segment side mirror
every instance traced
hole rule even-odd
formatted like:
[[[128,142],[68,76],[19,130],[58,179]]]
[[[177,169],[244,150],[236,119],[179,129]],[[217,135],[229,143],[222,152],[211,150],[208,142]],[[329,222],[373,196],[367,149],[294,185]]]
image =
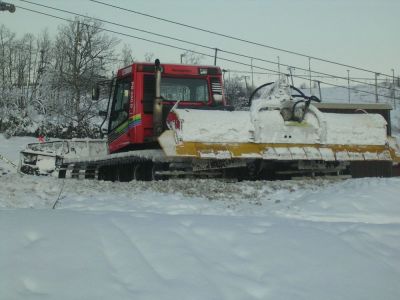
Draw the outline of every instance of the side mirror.
[[[129,112],[129,103],[125,103],[123,106],[123,110],[127,112]]]
[[[213,96],[215,104],[222,104],[223,100],[223,98],[222,94],[213,94]]]
[[[103,127],[104,124],[102,124],[100,128],[100,136],[102,140],[108,133],[107,127]]]
[[[107,111],[99,111],[99,116],[106,117],[107,117]]]
[[[96,86],[92,88],[92,100],[96,101],[99,100],[99,96],[100,92],[99,86],[96,85]]]
[[[118,117],[119,114],[118,113],[114,111],[115,112],[111,112],[110,117],[110,121],[115,121]]]

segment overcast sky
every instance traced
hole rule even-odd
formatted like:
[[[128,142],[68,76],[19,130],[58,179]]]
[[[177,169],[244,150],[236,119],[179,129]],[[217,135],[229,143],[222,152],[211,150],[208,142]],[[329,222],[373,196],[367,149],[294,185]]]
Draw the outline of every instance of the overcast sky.
[[[353,65],[383,73],[392,74],[391,68],[395,69],[396,74],[400,74],[400,40],[399,36],[400,20],[400,0],[231,0],[103,0],[109,3],[179,22],[273,46],[347,64]],[[135,27],[233,52],[237,52],[269,60],[277,61],[279,56],[280,62],[308,69],[308,59],[295,56],[219,37],[112,8],[85,0],[32,0],[32,2],[43,4],[130,26]],[[68,18],[74,16],[44,8],[17,0],[6,0],[17,6],[17,11],[13,14],[6,12],[0,12],[0,23],[17,33],[19,37],[28,32],[36,34],[47,28],[52,35],[63,21],[26,11],[18,6],[29,8]],[[183,51],[146,42],[123,36],[119,36],[121,43],[130,45],[137,60],[143,60],[145,52],[152,52],[164,62],[178,62]],[[213,55],[213,51],[164,39],[105,24],[106,28],[163,42]],[[312,67],[324,72],[336,72],[336,67],[311,60]],[[247,67],[220,61],[217,63],[225,68],[243,70],[249,70]],[[250,59],[235,57],[220,53],[221,57],[227,57],[250,64]],[[255,61],[253,65],[276,69],[276,66]],[[203,58],[204,64],[213,64],[213,58]],[[346,73],[346,68],[342,68],[341,73]]]

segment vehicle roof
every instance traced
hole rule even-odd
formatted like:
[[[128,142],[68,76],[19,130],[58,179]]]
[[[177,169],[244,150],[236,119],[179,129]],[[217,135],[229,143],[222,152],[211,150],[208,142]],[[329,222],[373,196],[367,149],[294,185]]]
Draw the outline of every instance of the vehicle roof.
[[[163,68],[163,72],[169,74],[173,74],[180,75],[184,74],[189,75],[199,75],[200,73],[199,69],[208,69],[208,75],[217,75],[221,74],[221,68],[217,66],[205,65],[192,65],[184,64],[160,63],[161,67]],[[134,62],[134,63],[125,67],[119,69],[117,73],[117,77],[122,77],[132,72],[132,70],[142,67],[142,71],[150,73],[154,72],[154,69],[155,63],[145,62]],[[148,70],[145,70],[147,66]]]

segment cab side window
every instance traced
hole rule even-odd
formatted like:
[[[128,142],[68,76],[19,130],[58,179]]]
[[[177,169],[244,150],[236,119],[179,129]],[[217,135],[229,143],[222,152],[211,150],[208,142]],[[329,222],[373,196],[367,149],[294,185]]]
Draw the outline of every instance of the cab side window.
[[[144,113],[148,114],[152,114],[153,112],[153,106],[155,95],[155,80],[154,75],[146,75],[144,76],[143,89],[143,109]]]
[[[124,122],[128,118],[129,112],[129,104],[131,93],[131,77],[127,77],[119,81],[117,81],[114,96],[114,100],[113,105],[111,110],[110,121],[110,129],[112,130]]]

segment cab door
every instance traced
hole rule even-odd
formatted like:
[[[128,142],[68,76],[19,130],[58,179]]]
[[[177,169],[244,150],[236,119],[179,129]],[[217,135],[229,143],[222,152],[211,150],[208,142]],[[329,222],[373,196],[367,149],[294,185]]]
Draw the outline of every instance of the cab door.
[[[109,122],[108,139],[109,149],[111,153],[115,152],[126,146],[130,144],[129,137],[129,106],[131,97],[132,75],[125,77],[117,80],[115,85],[113,101],[110,112],[109,118]]]

